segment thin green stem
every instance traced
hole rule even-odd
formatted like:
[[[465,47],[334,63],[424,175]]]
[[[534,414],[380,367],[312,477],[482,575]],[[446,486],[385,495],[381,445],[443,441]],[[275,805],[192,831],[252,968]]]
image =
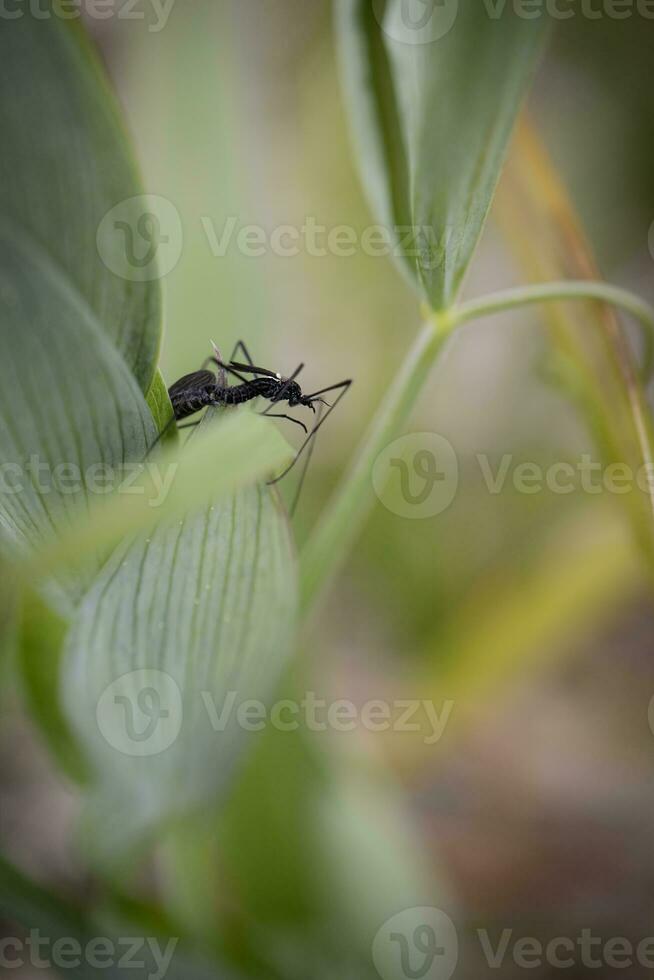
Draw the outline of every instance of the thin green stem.
[[[302,608],[306,612],[321,589],[346,557],[351,543],[359,531],[374,502],[371,474],[376,457],[396,435],[406,421],[442,346],[450,331],[449,314],[434,314],[421,330],[375,417],[349,472],[343,480],[306,545],[301,557]]]
[[[573,280],[538,284],[505,290],[461,304],[449,314],[454,326],[483,316],[531,304],[552,301],[583,300],[598,300],[622,309],[634,316],[645,329],[645,352],[643,374],[645,380],[649,378],[654,358],[654,311],[651,306],[629,291],[598,281]]]
[[[302,608],[307,612],[320,591],[342,562],[373,504],[371,472],[377,456],[401,430],[445,341],[456,327],[473,319],[527,305],[551,301],[596,300],[618,307],[633,315],[645,327],[646,347],[645,365],[648,377],[654,357],[654,310],[637,296],[623,289],[599,281],[574,280],[538,284],[506,290],[464,303],[450,310],[428,313],[428,321],[423,327],[376,415],[351,468],[329,504],[301,556]]]

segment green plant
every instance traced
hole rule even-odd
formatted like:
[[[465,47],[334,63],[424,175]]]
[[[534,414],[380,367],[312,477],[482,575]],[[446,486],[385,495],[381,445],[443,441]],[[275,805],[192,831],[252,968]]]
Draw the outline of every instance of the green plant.
[[[223,739],[218,753],[196,714],[198,686],[220,696],[228,687],[267,701],[292,653],[298,630],[298,603],[305,616],[359,533],[373,500],[370,475],[377,455],[401,430],[433,366],[463,323],[524,304],[587,300],[621,307],[642,322],[650,346],[654,315],[647,305],[624,290],[582,277],[536,284],[461,303],[460,288],[490,207],[513,127],[543,44],[544,23],[506,15],[492,24],[479,4],[463,4],[456,27],[436,43],[417,47],[384,28],[379,6],[364,0],[340,0],[338,24],[345,82],[364,179],[375,211],[389,228],[413,229],[410,244],[398,234],[399,264],[422,305],[425,321],[346,476],[297,561],[280,499],[261,482],[289,452],[276,430],[247,414],[207,420],[183,454],[175,442],[156,458],[162,471],[175,467],[170,494],[154,509],[158,488],[144,467],[133,485],[144,492],[97,504],[86,482],[77,492],[33,482],[0,500],[4,548],[21,585],[16,664],[32,713],[65,771],[78,781],[86,806],[82,844],[103,885],[107,907],[87,917],[34,888],[9,866],[0,866],[0,895],[5,912],[63,935],[90,935],[108,921],[138,923],[158,915],[157,929],[183,935],[206,951],[227,953],[254,972],[268,969],[262,937],[243,936],[251,921],[233,923],[229,903],[214,894],[216,871],[206,872],[207,901],[196,902],[192,893],[216,829],[230,843],[223,867],[253,918],[255,909],[298,944],[298,925],[321,913],[320,882],[305,882],[309,858],[352,870],[338,926],[351,928],[353,949],[402,894],[425,891],[416,854],[410,844],[381,862],[382,843],[370,840],[371,828],[384,810],[387,839],[401,841],[396,793],[375,771],[343,776],[299,738],[280,763],[280,741],[267,734],[235,798],[216,816],[214,808],[243,752],[242,738]],[[84,475],[101,460],[117,473],[142,460],[171,415],[158,364],[161,312],[159,281],[120,276],[104,263],[96,237],[106,215],[121,202],[135,202],[123,222],[140,219],[140,187],[110,94],[82,35],[60,19],[22,19],[0,36],[0,53],[15,84],[13,94],[0,100],[0,123],[8,145],[0,188],[0,292],[4,352],[0,370],[0,451],[3,462],[20,466],[33,455],[52,473],[71,463]],[[584,351],[560,343],[564,386],[591,420],[607,458],[651,459],[651,426],[639,378],[620,330],[602,330],[623,415],[613,427]],[[122,752],[96,718],[105,691],[128,701],[134,690],[112,685],[141,671],[163,672],[177,684],[186,725],[164,753],[147,758]],[[161,899],[142,911],[123,899],[119,882],[133,853],[145,858],[160,839],[167,878]],[[292,804],[294,847],[284,850],[288,809],[274,809],[278,780]],[[651,515],[632,507],[639,540],[651,554]],[[274,868],[268,877],[256,873],[265,858]],[[286,891],[278,885],[285,872],[293,882]],[[500,641],[513,625],[497,626]],[[261,794],[265,775],[274,785]]]

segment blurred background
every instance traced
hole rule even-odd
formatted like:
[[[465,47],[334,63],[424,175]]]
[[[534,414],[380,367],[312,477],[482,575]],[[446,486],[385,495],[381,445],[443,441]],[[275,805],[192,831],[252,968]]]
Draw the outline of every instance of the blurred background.
[[[146,872],[124,888],[130,902],[156,900],[172,924],[203,949],[216,950],[232,968],[281,978],[372,976],[371,941],[389,916],[408,907],[436,906],[454,921],[459,937],[458,977],[522,975],[509,952],[496,970],[485,961],[477,930],[487,929],[495,947],[506,928],[518,937],[629,937],[636,942],[654,933],[651,829],[654,807],[650,697],[654,696],[654,604],[618,496],[602,493],[517,492],[509,476],[501,492],[489,492],[479,456],[496,472],[502,463],[575,461],[598,452],[578,410],[556,383],[546,331],[534,307],[466,326],[447,351],[421,397],[409,431],[443,435],[456,450],[460,484],[451,506],[434,517],[412,520],[379,501],[326,603],[306,626],[284,692],[312,691],[328,700],[430,699],[447,724],[433,745],[420,732],[264,733],[253,738],[228,800],[216,810],[166,834]],[[170,200],[181,216],[185,243],[179,262],[165,279],[166,318],[162,368],[168,384],[203,362],[213,338],[225,354],[243,337],[257,362],[286,374],[305,361],[304,386],[310,391],[351,376],[356,383],[320,435],[294,523],[300,547],[343,472],[421,322],[418,303],[387,256],[309,254],[302,239],[289,256],[266,244],[258,257],[242,253],[237,231],[252,224],[270,235],[282,226],[365,229],[374,223],[356,172],[327,1],[175,0],[164,26],[144,1],[144,20],[112,18],[88,24],[120,98],[148,191]],[[654,302],[654,258],[647,243],[654,214],[654,91],[651,85],[652,21],[574,17],[556,26],[529,101],[531,118],[574,202],[604,276]],[[1,725],[2,849],[35,877],[79,898],[97,888],[74,839],[77,795],[54,768],[15,698]],[[512,188],[502,187],[466,283],[466,297],[527,281],[500,206]],[[613,974],[575,961],[567,976]],[[544,977],[561,971],[546,963],[530,972]]]

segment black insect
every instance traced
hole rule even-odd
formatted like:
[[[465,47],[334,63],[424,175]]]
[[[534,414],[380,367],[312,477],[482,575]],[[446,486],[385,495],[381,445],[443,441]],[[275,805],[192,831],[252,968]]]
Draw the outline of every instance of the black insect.
[[[271,404],[260,414],[293,422],[304,430],[306,437],[289,466],[270,483],[277,483],[289,473],[305,450],[309,452],[291,510],[295,509],[313,447],[313,441],[318,431],[351,385],[349,379],[305,395],[296,379],[304,367],[301,363],[287,379],[278,373],[255,366],[243,341],[238,341],[228,362],[223,362],[217,347],[213,344],[214,354],[205,361],[201,369],[181,378],[170,387],[169,393],[174,413],[173,422],[179,422],[210,406],[225,406],[241,404],[262,396]],[[318,405],[318,418],[310,432],[304,423],[287,414],[270,411],[285,402],[290,407],[309,407],[315,415]],[[331,405],[322,396],[333,391],[340,392]],[[234,361],[240,348],[247,363]],[[236,378],[240,384],[228,385],[227,375]],[[180,425],[180,429],[198,425],[200,420]],[[206,367],[212,363],[218,370],[217,375]]]

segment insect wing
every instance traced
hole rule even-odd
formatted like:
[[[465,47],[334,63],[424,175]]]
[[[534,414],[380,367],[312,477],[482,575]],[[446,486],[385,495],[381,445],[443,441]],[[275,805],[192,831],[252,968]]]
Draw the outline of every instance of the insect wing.
[[[210,384],[215,384],[216,380],[215,376],[211,371],[205,370],[190,373],[184,376],[174,383],[169,389],[169,394],[170,398],[179,398],[179,396]]]
[[[257,374],[275,379],[280,378],[275,372],[252,365],[231,361],[229,366],[237,370],[247,373]]]

